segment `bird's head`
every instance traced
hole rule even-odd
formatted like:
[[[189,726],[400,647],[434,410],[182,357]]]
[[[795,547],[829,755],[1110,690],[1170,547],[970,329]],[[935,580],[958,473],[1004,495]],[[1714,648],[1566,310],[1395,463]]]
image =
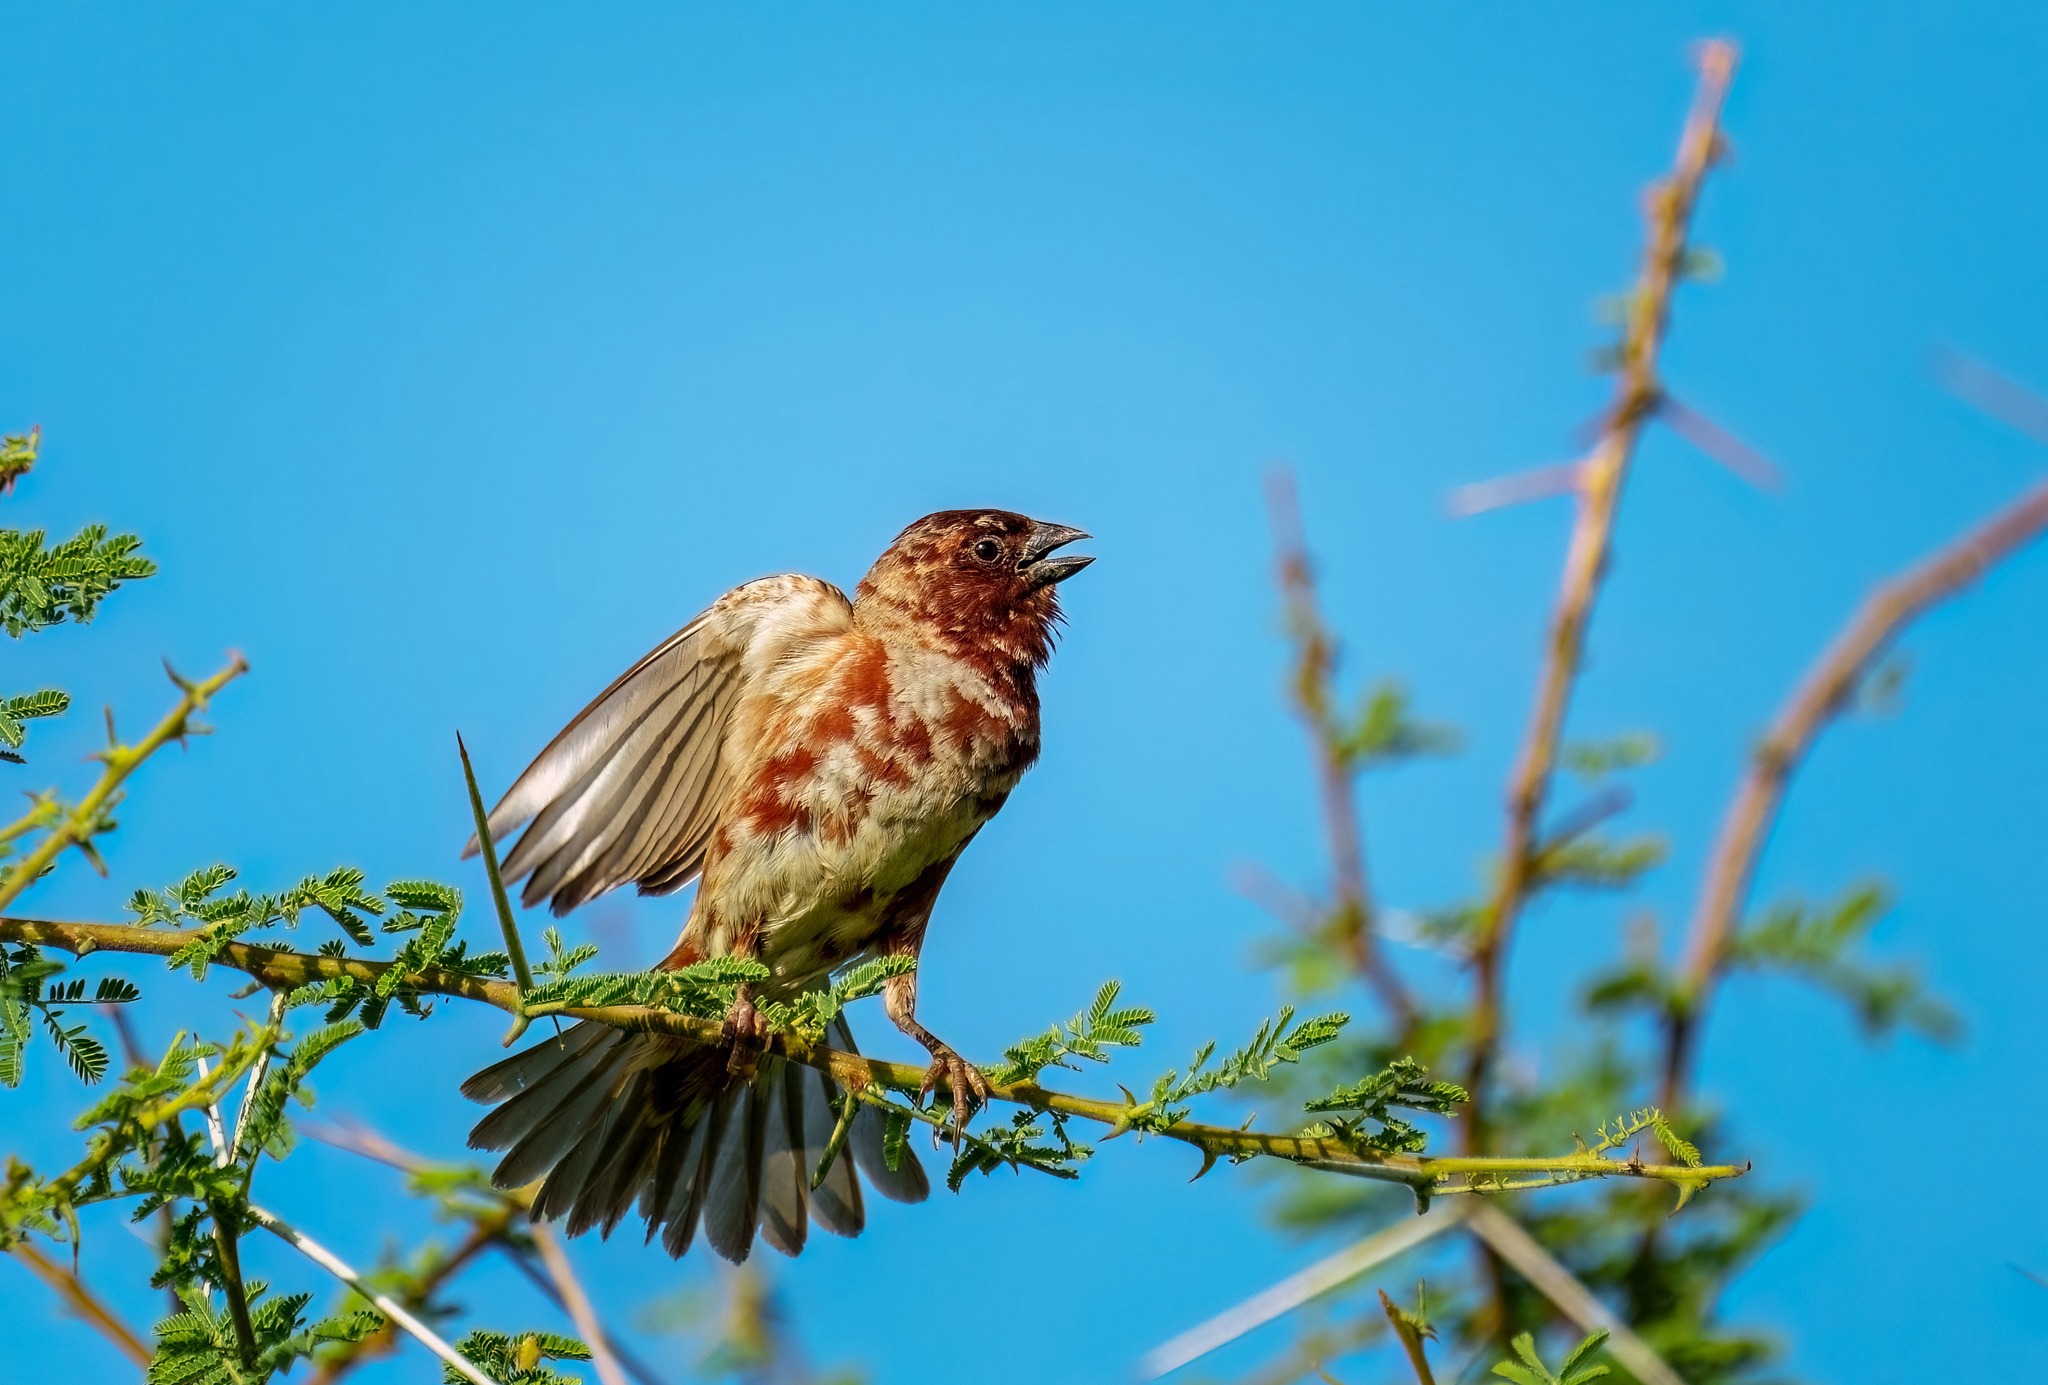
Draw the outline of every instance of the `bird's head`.
[[[1056,549],[1089,536],[1078,529],[999,510],[956,510],[931,514],[907,527],[868,571],[856,591],[856,610],[871,620],[912,623],[927,635],[1026,665],[1041,667],[1049,656],[1054,628],[1061,617],[1055,587],[1093,561],[1092,556],[1056,555]]]

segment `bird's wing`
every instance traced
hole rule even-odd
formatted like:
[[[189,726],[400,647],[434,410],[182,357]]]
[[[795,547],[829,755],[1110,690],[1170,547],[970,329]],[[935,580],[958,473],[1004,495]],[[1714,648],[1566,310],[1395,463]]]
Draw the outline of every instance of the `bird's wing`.
[[[802,646],[851,628],[851,605],[839,589],[818,579],[789,575],[759,579],[736,588],[651,652],[582,711],[523,773],[488,817],[494,842],[531,822],[502,865],[507,882],[529,877],[521,898],[529,906],[546,897],[557,915],[630,880],[650,894],[678,889],[698,874],[718,821],[726,778],[723,745],[734,708],[753,679]],[[473,837],[463,854],[477,850]]]

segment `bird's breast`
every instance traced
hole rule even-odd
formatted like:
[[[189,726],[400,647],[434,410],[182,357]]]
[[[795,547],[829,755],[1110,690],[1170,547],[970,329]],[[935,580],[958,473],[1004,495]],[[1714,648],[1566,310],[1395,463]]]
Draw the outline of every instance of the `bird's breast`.
[[[890,920],[893,904],[930,869],[951,858],[996,810],[1037,755],[1037,700],[1026,670],[1021,683],[936,650],[849,631],[813,655],[778,668],[736,711],[726,748],[734,771],[693,920],[711,952],[726,951],[739,929],[758,929],[765,961],[823,972],[866,949]]]

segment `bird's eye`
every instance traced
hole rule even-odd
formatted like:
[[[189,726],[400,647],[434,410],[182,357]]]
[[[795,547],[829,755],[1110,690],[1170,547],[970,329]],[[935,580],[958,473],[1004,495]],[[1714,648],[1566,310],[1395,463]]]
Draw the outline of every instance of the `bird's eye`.
[[[983,538],[974,544],[971,551],[980,562],[991,563],[996,561],[1002,556],[1002,545],[994,538]]]

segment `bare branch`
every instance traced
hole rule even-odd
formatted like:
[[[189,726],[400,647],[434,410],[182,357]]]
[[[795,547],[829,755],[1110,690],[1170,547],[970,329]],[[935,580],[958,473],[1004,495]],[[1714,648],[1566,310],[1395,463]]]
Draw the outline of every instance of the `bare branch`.
[[[248,1210],[255,1222],[298,1250],[368,1300],[389,1320],[396,1323],[461,1376],[477,1385],[496,1385],[430,1328],[400,1304],[369,1286],[359,1273],[328,1249],[267,1211],[251,1203]]]
[[[1935,354],[1934,367],[1936,376],[1945,387],[1975,407],[2039,441],[2048,442],[2048,400],[1971,357],[1946,347],[1939,347]]]
[[[1487,1092],[1502,1023],[1503,961],[1531,882],[1539,818],[1548,793],[1572,689],[1581,665],[1585,636],[1608,560],[1619,499],[1642,424],[1662,397],[1656,362],[1666,331],[1672,291],[1679,280],[1691,218],[1702,182],[1720,152],[1719,115],[1737,62],[1734,46],[1716,41],[1702,47],[1700,80],[1681,136],[1673,174],[1653,189],[1649,201],[1650,236],[1639,278],[1629,300],[1620,353],[1620,380],[1604,429],[1579,477],[1579,504],[1533,712],[1509,785],[1505,842],[1496,883],[1483,915],[1474,952],[1476,992],[1465,1126],[1468,1149],[1484,1148]]]
[[[591,1348],[593,1365],[603,1385],[626,1385],[625,1377],[613,1353],[608,1337],[586,1293],[575,1275],[560,1237],[545,1223],[536,1221],[530,1226],[534,1244],[582,1340]]]
[[[1751,763],[1723,821],[1694,916],[1682,966],[1678,1001],[1668,1022],[1663,1101],[1666,1111],[1676,1110],[1682,1101],[1702,1020],[1728,956],[1731,937],[1748,896],[1758,857],[1777,819],[1789,780],[1820,734],[1842,711],[1863,678],[1910,623],[1933,607],[1967,589],[1990,568],[2048,530],[2048,483],[2035,487],[1984,523],[1875,591],[1811,667],[1752,754]]]
[[[1684,1381],[1654,1351],[1514,1219],[1491,1202],[1480,1200],[1468,1215],[1467,1224],[1472,1232],[1525,1278],[1583,1332],[1606,1330],[1610,1335],[1608,1351],[1645,1385],[1685,1385]]]
[[[1374,907],[1367,873],[1352,772],[1340,748],[1341,735],[1335,708],[1336,645],[1320,615],[1292,474],[1282,467],[1268,475],[1268,497],[1289,632],[1297,650],[1292,686],[1294,701],[1311,738],[1318,773],[1327,845],[1333,866],[1339,941],[1354,970],[1366,979],[1400,1032],[1412,1028],[1417,1008],[1400,977],[1375,943],[1373,921]]]
[[[76,1273],[52,1261],[26,1240],[10,1245],[9,1252],[33,1274],[55,1292],[75,1315],[90,1326],[135,1364],[147,1366],[153,1356],[149,1347],[85,1285]]]
[[[1436,1385],[1434,1374],[1429,1364],[1423,1342],[1423,1334],[1382,1288],[1379,1293],[1382,1308],[1414,1371],[1419,1385]]]
[[[1423,1216],[1397,1222],[1271,1286],[1230,1309],[1156,1347],[1142,1358],[1137,1368],[1140,1379],[1154,1380],[1217,1349],[1329,1292],[1462,1223],[1473,1204],[1464,1203],[1438,1208]]]

